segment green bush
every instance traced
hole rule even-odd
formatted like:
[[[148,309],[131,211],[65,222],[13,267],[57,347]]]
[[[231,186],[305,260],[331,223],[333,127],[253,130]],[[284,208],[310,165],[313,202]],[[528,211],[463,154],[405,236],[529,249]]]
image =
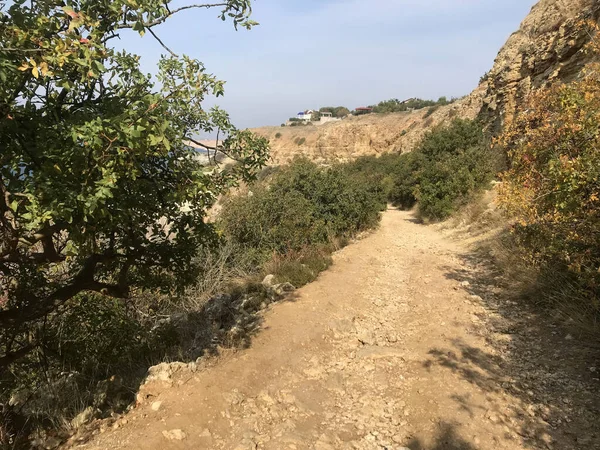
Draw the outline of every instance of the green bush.
[[[449,101],[446,97],[440,97],[437,101],[431,100],[425,100],[418,98],[410,99],[405,101],[401,101],[398,99],[392,99],[380,102],[379,104],[373,107],[373,113],[385,113],[402,112],[421,109],[427,107],[443,106],[455,102],[454,98]]]
[[[278,139],[282,137],[282,133],[278,132],[275,134],[275,138]]]
[[[439,106],[433,106],[429,108],[426,113],[426,114],[422,117],[427,118],[429,117],[439,109]]]
[[[423,157],[419,152],[415,151],[402,155],[394,171],[395,180],[388,197],[389,201],[395,206],[407,210],[413,208],[417,201],[415,194],[415,190],[418,183],[418,172],[422,164]]]
[[[469,200],[473,194],[482,189],[490,181],[495,169],[494,159],[480,124],[474,121],[456,119],[448,126],[440,126],[427,133],[419,145],[413,152],[403,155],[396,167],[396,178],[394,187],[390,194],[390,200],[397,206],[404,208],[412,208],[418,201],[420,214],[423,218],[438,220],[446,218]]]
[[[285,255],[274,255],[266,265],[265,271],[274,274],[277,282],[280,283],[288,282],[296,287],[300,287],[312,282],[317,278],[320,273],[332,265],[331,250],[331,246],[312,246],[297,252],[290,252]]]
[[[403,157],[399,154],[386,154],[379,156],[363,156],[350,163],[345,164],[341,166],[349,175],[363,184],[368,191],[377,198],[381,211],[386,208],[394,187],[394,181],[402,163]]]
[[[225,205],[221,214],[219,225],[226,237],[236,243],[261,250],[268,254],[273,252],[284,253],[291,251],[298,251],[310,245],[329,243],[334,238],[351,236],[356,233],[375,225],[379,218],[380,203],[376,195],[360,180],[352,177],[340,167],[322,169],[305,159],[299,159],[276,173],[269,179],[251,186],[251,195],[240,195],[229,200]]]
[[[320,108],[319,113],[326,112],[331,112],[334,118],[342,118],[350,114],[351,113],[349,109],[345,107],[341,106],[337,106],[339,107],[324,107]]]
[[[473,194],[485,187],[490,182],[494,172],[494,165],[489,146],[480,124],[474,121],[456,119],[448,127],[438,127],[426,135],[417,150],[422,157],[420,170],[417,176],[418,185],[414,192],[418,201],[420,214],[425,218],[439,220],[446,218],[471,199]]]

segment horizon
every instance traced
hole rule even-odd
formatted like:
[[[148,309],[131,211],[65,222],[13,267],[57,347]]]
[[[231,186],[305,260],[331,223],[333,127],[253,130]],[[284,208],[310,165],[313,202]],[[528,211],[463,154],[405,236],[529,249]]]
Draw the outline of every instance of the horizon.
[[[206,99],[207,108],[216,104],[230,113],[233,123],[241,129],[280,125],[300,111],[328,106],[345,106],[351,110],[395,98],[402,100],[413,97],[435,100],[443,96],[449,98],[466,96],[477,86],[481,76],[491,69],[497,53],[537,1],[508,0],[501,3],[490,0],[398,0],[374,0],[367,5],[358,0],[310,0],[282,5],[273,0],[255,1],[252,19],[261,24],[252,29],[235,31],[231,23],[218,20],[214,11],[193,10],[175,15],[164,24],[154,28],[159,37],[178,54],[185,54],[204,63],[208,72],[225,81],[225,97]],[[160,55],[167,52],[148,34],[142,38],[132,33],[124,33],[121,45],[141,57],[142,71],[154,74]]]

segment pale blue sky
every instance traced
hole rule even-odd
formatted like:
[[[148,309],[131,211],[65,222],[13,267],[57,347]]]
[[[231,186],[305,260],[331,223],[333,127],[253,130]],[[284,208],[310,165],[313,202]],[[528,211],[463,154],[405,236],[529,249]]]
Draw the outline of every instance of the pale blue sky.
[[[350,109],[392,98],[460,96],[467,94],[476,86],[481,75],[490,69],[499,49],[531,9],[536,0],[255,0],[253,18],[261,24],[251,31],[235,31],[230,23],[217,20],[217,10],[192,10],[181,13],[154,30],[178,54],[186,54],[204,62],[208,71],[227,81],[225,96],[216,101],[229,112],[235,124],[240,128],[267,125],[278,125],[301,110],[342,104]],[[153,73],[163,48],[147,33],[144,38],[125,35],[120,44],[141,56],[144,71]]]

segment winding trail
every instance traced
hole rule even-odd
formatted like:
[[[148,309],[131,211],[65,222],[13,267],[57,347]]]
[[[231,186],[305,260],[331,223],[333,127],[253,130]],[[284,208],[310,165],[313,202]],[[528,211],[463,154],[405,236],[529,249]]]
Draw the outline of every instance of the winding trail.
[[[250,348],[225,357],[196,372],[182,372],[165,381],[145,388],[147,399],[112,426],[78,448],[99,449],[316,449],[422,449],[513,450],[534,448],[587,449],[600,448],[594,424],[586,415],[594,406],[586,403],[582,414],[571,413],[571,421],[554,422],[569,404],[552,405],[553,398],[537,394],[536,389],[550,389],[539,381],[554,370],[550,367],[536,379],[521,373],[510,352],[523,337],[516,331],[500,330],[499,315],[484,297],[497,298],[499,290],[488,284],[480,295],[474,295],[472,278],[478,276],[463,258],[470,250],[464,245],[443,235],[437,227],[417,224],[410,213],[390,209],[384,214],[380,229],[336,254],[334,266],[288,301],[273,305],[266,311],[262,329],[254,338]],[[586,397],[588,384],[572,389]],[[569,406],[580,405],[574,393]],[[566,387],[560,398],[573,393]],[[534,342],[536,338],[532,333],[525,338]]]

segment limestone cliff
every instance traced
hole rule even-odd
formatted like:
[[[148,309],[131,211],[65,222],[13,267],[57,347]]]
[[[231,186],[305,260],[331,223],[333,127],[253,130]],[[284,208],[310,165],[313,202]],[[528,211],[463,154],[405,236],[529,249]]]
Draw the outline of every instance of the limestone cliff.
[[[500,129],[505,121],[510,118],[530,91],[556,81],[568,82],[578,77],[591,56],[583,49],[591,37],[586,27],[581,26],[583,21],[591,21],[598,22],[600,15],[600,0],[541,0],[522,23],[519,30],[512,35],[501,49],[489,74],[487,91],[484,98],[481,113],[481,117],[493,126],[496,131]]]
[[[468,96],[450,105],[438,109],[431,115],[427,114],[428,108],[408,113],[354,117],[319,127],[267,127],[254,130],[271,140],[273,164],[285,163],[301,154],[321,163],[350,160],[363,155],[380,154],[386,152],[403,152],[412,150],[423,134],[433,126],[450,121],[453,117],[472,118],[479,117],[495,131],[500,130],[506,119],[511,117],[531,90],[556,81],[569,82],[579,76],[591,57],[585,50],[585,46],[592,37],[585,27],[580,26],[584,20],[598,22],[600,15],[600,0],[541,0],[532,9],[517,31],[513,33],[500,51],[486,79]]]

